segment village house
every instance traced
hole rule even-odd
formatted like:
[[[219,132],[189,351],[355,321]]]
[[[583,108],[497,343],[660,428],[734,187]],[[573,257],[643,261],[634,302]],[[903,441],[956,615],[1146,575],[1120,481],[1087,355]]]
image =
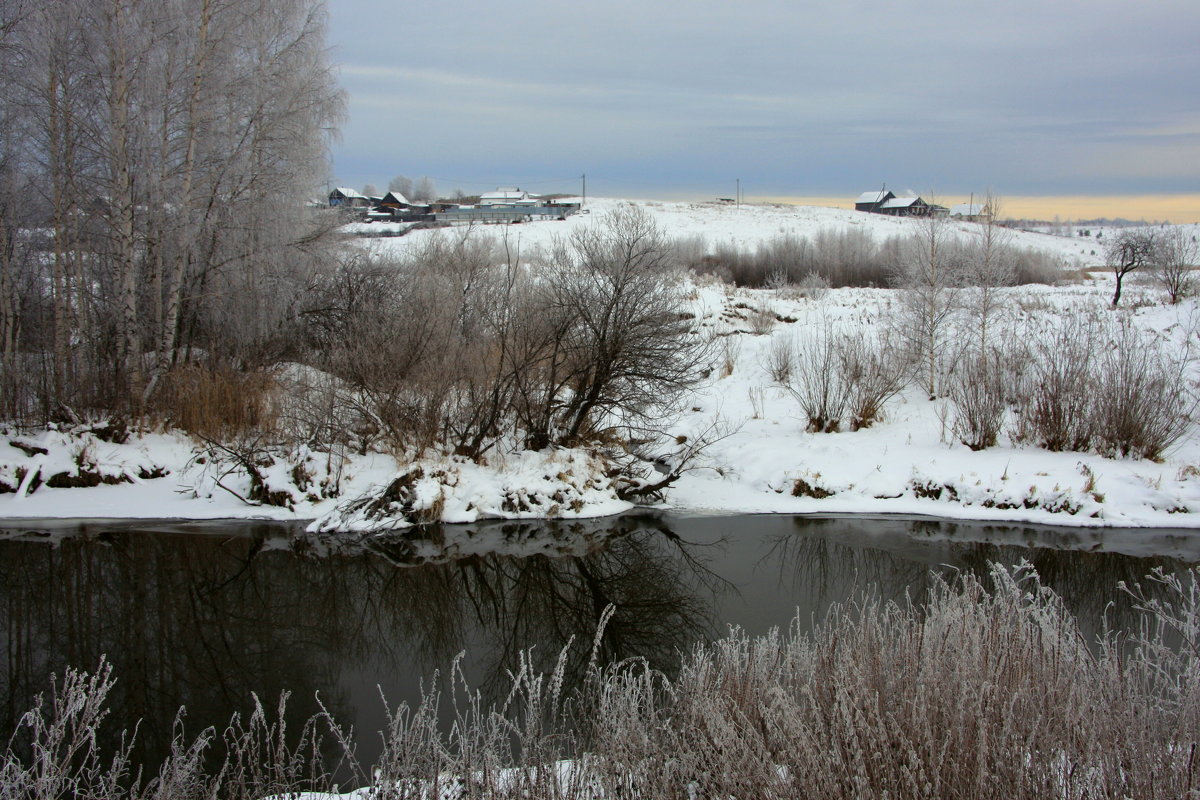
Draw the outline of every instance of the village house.
[[[864,192],[855,200],[855,209],[859,211],[904,217],[951,217],[959,220],[979,222],[989,220],[992,214],[986,204],[969,203],[956,205],[951,208],[928,202],[915,195],[898,196],[886,189]]]
[[[879,213],[880,206],[884,203],[896,197],[892,192],[883,189],[876,191],[866,192],[860,195],[856,201],[855,209],[859,211],[864,211],[874,213]]]
[[[351,188],[339,187],[332,190],[329,194],[329,207],[336,207],[358,209],[368,209],[372,207],[372,199]]]
[[[397,191],[389,191],[382,197],[377,205],[381,207],[396,210],[411,208],[414,204],[410,201],[401,193]]]
[[[951,209],[949,215],[952,218],[960,221],[981,222],[990,222],[992,215],[990,207],[984,203],[967,203],[954,205]]]
[[[918,196],[893,197],[879,204],[877,213],[893,216],[906,217],[922,217],[931,216],[931,206]]]
[[[478,205],[482,206],[503,205],[529,205],[538,202],[539,198],[515,187],[502,187],[490,192],[483,193],[480,197]]]

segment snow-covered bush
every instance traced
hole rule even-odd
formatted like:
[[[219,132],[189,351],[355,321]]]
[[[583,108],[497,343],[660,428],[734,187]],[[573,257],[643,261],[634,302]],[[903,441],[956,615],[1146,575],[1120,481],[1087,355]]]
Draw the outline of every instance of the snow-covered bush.
[[[847,409],[849,417],[849,430],[854,431],[869,427],[882,418],[885,404],[899,393],[906,384],[908,366],[901,352],[886,335],[868,332],[860,329],[840,337],[837,344],[839,361],[849,393]]]
[[[1093,412],[1096,448],[1106,455],[1160,460],[1167,450],[1190,430],[1198,398],[1187,377],[1187,357],[1169,349],[1162,340],[1137,329],[1125,318],[1110,331],[1110,336],[1098,359],[1093,362],[1096,369]]]
[[[812,432],[825,433],[838,431],[849,403],[850,391],[839,353],[837,335],[827,320],[796,343],[794,363],[784,387],[798,403],[807,420],[807,429]]]
[[[791,333],[773,337],[763,356],[763,367],[770,377],[771,381],[776,384],[785,385],[789,383],[794,365],[796,341]]]
[[[551,445],[572,446],[599,438],[629,435],[629,430],[652,426],[710,366],[710,343],[697,333],[685,297],[689,287],[680,279],[670,244],[645,211],[629,205],[584,226],[540,256],[535,269],[521,262],[508,244],[468,230],[457,236],[432,237],[397,263],[366,258],[349,263],[328,284],[320,312],[310,315],[311,338],[321,345],[314,357],[360,400],[363,427],[375,428],[396,454],[413,455],[435,448],[479,460],[495,448],[539,450]]]
[[[1112,322],[1094,316],[1072,315],[1036,342],[1032,350],[1028,381],[1024,385],[1014,436],[1018,441],[1032,441],[1050,450],[1096,450],[1108,456],[1158,459],[1191,430],[1198,398],[1189,377],[1190,356],[1186,349],[1178,352],[1156,335],[1138,329],[1127,316]]]
[[[1029,441],[1052,451],[1084,451],[1090,447],[1094,435],[1093,392],[1094,363],[1101,345],[1097,318],[1074,313],[1066,317],[1049,332],[1042,332],[1032,337],[1029,372],[1020,392],[1018,417],[1013,437],[1019,441]]]
[[[767,352],[765,365],[773,381],[787,390],[800,406],[807,420],[807,429],[812,432],[836,432],[845,424],[852,431],[869,427],[882,417],[884,405],[902,390],[907,380],[908,365],[901,351],[884,336],[858,329],[839,330],[826,319],[803,334],[776,338]]]
[[[952,430],[956,438],[972,450],[981,450],[996,445],[1008,406],[1008,393],[1011,376],[1005,368],[1002,354],[993,348],[980,353],[972,353],[959,361],[949,383],[948,394],[953,407]]]

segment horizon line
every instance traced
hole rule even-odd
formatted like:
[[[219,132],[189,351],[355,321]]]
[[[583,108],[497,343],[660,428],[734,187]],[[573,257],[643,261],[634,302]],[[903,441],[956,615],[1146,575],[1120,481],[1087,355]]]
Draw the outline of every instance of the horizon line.
[[[1168,222],[1174,224],[1200,223],[1200,193],[1077,194],[1009,195],[997,193],[1002,217],[1053,221],[1056,217],[1065,224],[1075,220],[1118,219],[1147,222]],[[752,195],[747,198],[747,202],[762,202],[795,205],[817,205],[838,208],[854,209],[854,197],[823,195]],[[942,205],[968,202],[970,195],[934,195],[935,201]],[[984,194],[974,194],[975,202],[980,202]]]

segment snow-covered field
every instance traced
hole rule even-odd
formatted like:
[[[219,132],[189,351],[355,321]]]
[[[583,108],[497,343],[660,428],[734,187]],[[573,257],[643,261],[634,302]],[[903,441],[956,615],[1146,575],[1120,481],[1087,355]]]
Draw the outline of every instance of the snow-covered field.
[[[634,201],[653,215],[656,222],[669,237],[677,239],[701,238],[712,248],[728,244],[750,253],[761,243],[783,235],[811,236],[820,231],[861,230],[881,242],[890,236],[911,234],[916,223],[912,220],[827,207],[782,205],[735,205],[716,203]],[[510,247],[524,258],[551,245],[554,238],[569,234],[575,228],[587,225],[627,201],[607,198],[588,199],[587,213],[573,216],[564,221],[542,221],[515,226],[488,228],[498,236],[507,235]],[[1044,251],[1058,257],[1065,269],[1102,264],[1102,244],[1094,238],[1097,233],[1107,236],[1110,230],[1093,228],[1090,237],[1059,236],[1021,231],[1013,231],[1013,246]],[[368,239],[369,247],[379,252],[402,251],[421,246],[428,237],[446,235],[445,230],[418,230],[401,237]],[[390,223],[361,223],[347,227],[352,232],[377,236],[404,226]],[[969,223],[947,222],[947,229],[951,234],[967,238],[975,236],[979,227]],[[1200,224],[1189,227],[1200,231]]]
[[[949,433],[949,405],[910,387],[887,405],[882,423],[856,432],[810,433],[796,401],[772,381],[764,362],[775,338],[802,336],[829,320],[841,328],[878,329],[897,296],[883,289],[834,289],[816,299],[768,290],[740,290],[714,282],[698,284],[689,296],[704,327],[717,338],[720,363],[677,418],[667,421],[667,433],[691,442],[706,434],[715,439],[664,497],[670,507],[700,513],[888,513],[1101,526],[1200,527],[1200,438],[1194,430],[1160,462],[1102,457],[1095,453],[1049,452],[1002,435],[998,446],[974,453]],[[365,524],[361,514],[342,505],[355,498],[375,495],[387,484],[404,489],[403,504],[445,521],[466,522],[483,517],[600,516],[630,507],[598,478],[583,452],[520,453],[478,464],[441,457],[402,466],[387,454],[300,452],[287,459],[268,457],[259,465],[268,491],[285,493],[285,506],[248,504],[255,488],[237,463],[175,432],[143,432],[118,445],[90,433],[70,435],[66,431],[9,432],[0,437],[0,518],[250,518],[311,519],[324,528]],[[701,237],[707,244],[731,243],[747,250],[781,234],[810,235],[822,229],[863,228],[879,239],[913,230],[914,222],[830,208],[641,202],[670,237]],[[1101,245],[1095,239],[1016,232],[1013,244],[1052,253],[1071,280],[1060,285],[1002,289],[1006,318],[1016,331],[1033,331],[1086,308],[1105,309],[1112,294],[1111,278],[1102,272],[1079,272],[1100,262]],[[1134,325],[1178,346],[1196,333],[1197,301],[1168,306],[1150,284],[1133,280],[1123,300]],[[524,258],[577,226],[590,224],[619,201],[593,200],[590,214],[485,231],[506,236]],[[425,237],[460,235],[461,231],[419,231],[405,237],[359,240],[363,247],[390,251],[418,246]],[[755,330],[749,310],[766,308],[777,320],[769,331]],[[947,223],[956,236],[973,237],[977,228],[969,224]],[[101,484],[74,488],[53,485],[82,482]]]

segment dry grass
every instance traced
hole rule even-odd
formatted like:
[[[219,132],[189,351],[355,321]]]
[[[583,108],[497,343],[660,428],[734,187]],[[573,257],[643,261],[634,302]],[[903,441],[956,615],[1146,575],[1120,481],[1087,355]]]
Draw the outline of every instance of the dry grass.
[[[1086,641],[1074,617],[1029,568],[993,568],[989,581],[968,575],[936,584],[924,603],[886,603],[870,594],[835,610],[810,634],[793,629],[754,638],[736,630],[714,644],[695,647],[673,680],[634,660],[599,669],[593,657],[586,684],[576,692],[563,690],[564,654],[550,675],[536,674],[525,660],[503,704],[485,708],[455,665],[451,672],[452,722],[447,730],[439,691],[429,691],[417,707],[401,706],[390,714],[382,760],[371,769],[355,768],[359,782],[373,786],[369,797],[680,798],[1004,798],[1183,798],[1200,796],[1200,570],[1179,577],[1157,573],[1144,586],[1125,588],[1143,619],[1135,632]],[[133,791],[128,763],[101,761],[88,734],[100,723],[110,677],[104,667],[96,677],[70,673],[48,708],[29,712],[0,769],[0,793],[5,797],[250,797],[329,785],[317,758],[321,716],[297,736],[287,735],[260,710],[244,724],[235,721],[222,737],[207,733],[191,744],[181,741],[159,775]],[[204,773],[199,766],[211,748],[224,754],[220,774]],[[349,751],[353,743],[335,726],[329,728]]]
[[[209,366],[192,364],[176,368],[165,376],[162,389],[157,398],[159,409],[177,426],[189,432],[212,440],[225,441],[247,433],[273,429],[275,421],[275,378],[270,372],[262,371],[245,372],[226,365]]]

